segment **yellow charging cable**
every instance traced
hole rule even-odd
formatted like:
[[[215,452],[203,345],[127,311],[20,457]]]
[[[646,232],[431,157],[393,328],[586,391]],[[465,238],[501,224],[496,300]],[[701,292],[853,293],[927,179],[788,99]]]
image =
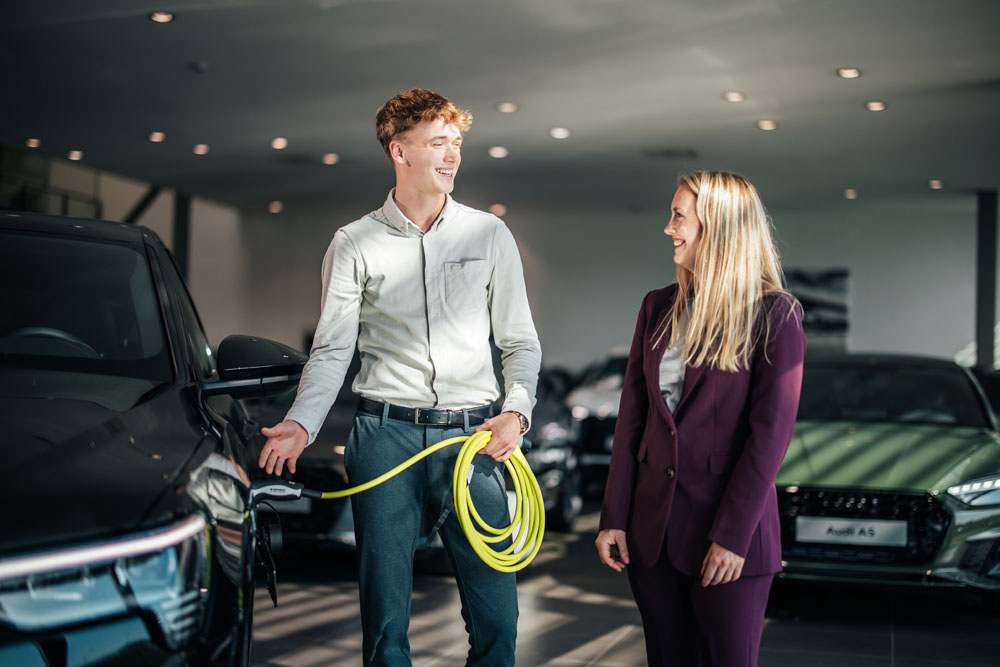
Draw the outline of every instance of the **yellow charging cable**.
[[[544,505],[539,485],[523,453],[518,447],[504,464],[513,481],[516,502],[511,523],[503,528],[491,526],[483,520],[476,510],[469,491],[474,456],[487,445],[492,435],[492,431],[479,431],[470,436],[461,436],[440,441],[371,481],[346,489],[318,494],[321,499],[341,498],[360,493],[380,484],[437,451],[458,443],[464,443],[458,455],[453,474],[453,496],[457,517],[465,535],[476,554],[490,567],[501,572],[516,572],[527,566],[538,553],[543,539],[545,518]],[[491,546],[510,538],[511,544],[500,552]]]

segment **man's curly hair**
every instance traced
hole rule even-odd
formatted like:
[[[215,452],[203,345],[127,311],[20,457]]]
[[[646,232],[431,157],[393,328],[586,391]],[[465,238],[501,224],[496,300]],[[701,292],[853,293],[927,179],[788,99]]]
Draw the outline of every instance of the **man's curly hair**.
[[[441,117],[446,123],[456,125],[463,133],[471,127],[472,117],[470,112],[460,109],[447,98],[428,90],[416,88],[411,90],[398,93],[383,104],[377,112],[375,121],[376,135],[384,150],[390,158],[389,145],[392,140],[403,134],[422,121],[433,121]]]

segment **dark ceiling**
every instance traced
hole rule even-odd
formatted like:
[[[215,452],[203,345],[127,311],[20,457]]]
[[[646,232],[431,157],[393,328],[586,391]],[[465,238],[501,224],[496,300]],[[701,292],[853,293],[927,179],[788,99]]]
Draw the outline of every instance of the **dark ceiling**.
[[[3,65],[0,143],[23,149],[28,138],[40,139],[39,151],[62,160],[71,149],[84,151],[83,164],[261,212],[271,200],[283,200],[286,212],[317,211],[355,199],[376,206],[391,183],[391,171],[373,135],[373,113],[390,94],[416,86],[436,89],[472,111],[476,119],[465,143],[459,197],[474,206],[502,202],[512,208],[642,210],[664,207],[680,168],[705,167],[739,170],[758,183],[773,209],[823,206],[855,187],[860,198],[883,201],[933,197],[928,180],[942,179],[945,195],[1000,186],[1000,3],[995,0],[712,0],[689,1],[639,0],[257,0],[145,2],[57,0],[4,2],[0,11],[0,49]],[[171,11],[176,20],[162,24],[148,20],[154,10]],[[839,67],[860,67],[860,79],[838,78]],[[568,127],[572,136],[559,141],[548,134],[552,127]],[[741,91],[747,100],[735,104],[722,98],[725,91]],[[516,102],[519,111],[506,115],[495,108],[502,101]],[[510,149],[504,160],[486,155],[491,145]],[[757,129],[762,118],[778,122],[775,132]],[[886,111],[867,111],[868,101],[885,101]],[[147,141],[152,130],[167,134],[162,144]],[[339,155],[335,166],[320,162],[328,151]],[[286,150],[270,148],[275,137],[287,138]],[[206,156],[191,152],[198,142],[210,145]]]

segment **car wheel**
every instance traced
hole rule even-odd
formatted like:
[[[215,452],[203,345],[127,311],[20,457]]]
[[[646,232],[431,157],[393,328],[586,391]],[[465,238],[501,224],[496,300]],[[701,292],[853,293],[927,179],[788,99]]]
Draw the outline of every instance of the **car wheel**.
[[[570,531],[575,520],[579,515],[583,505],[582,490],[582,479],[581,472],[574,455],[567,463],[567,469],[559,492],[557,504],[547,513],[546,524],[554,530],[559,531]]]

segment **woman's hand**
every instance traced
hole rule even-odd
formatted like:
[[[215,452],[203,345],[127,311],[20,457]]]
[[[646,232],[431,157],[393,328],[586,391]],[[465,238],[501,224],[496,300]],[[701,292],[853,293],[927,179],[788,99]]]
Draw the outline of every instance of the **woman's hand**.
[[[738,580],[741,574],[745,559],[717,544],[713,541],[703,562],[701,570],[703,587],[712,586],[732,582]]]
[[[600,531],[595,542],[599,555],[601,561],[606,565],[617,572],[621,572],[629,562],[628,550],[625,537],[626,535],[625,531],[616,529],[606,529]],[[618,556],[613,555],[611,551],[613,545],[617,547],[619,554]]]

